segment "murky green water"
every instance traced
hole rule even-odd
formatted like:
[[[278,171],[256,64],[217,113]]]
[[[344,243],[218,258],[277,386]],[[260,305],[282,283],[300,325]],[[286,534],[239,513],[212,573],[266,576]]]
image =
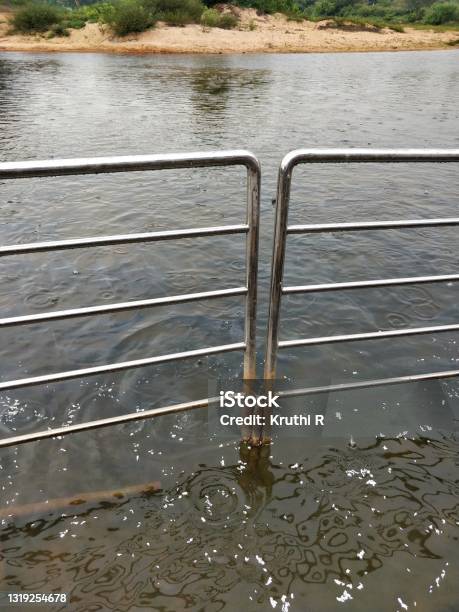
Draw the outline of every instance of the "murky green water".
[[[458,496],[457,383],[448,382],[336,395],[317,401],[327,418],[325,431],[303,438],[281,434],[270,449],[248,455],[236,442],[208,435],[206,410],[1,451],[1,508],[156,482],[162,489],[154,493],[112,497],[46,511],[29,509],[13,520],[1,510],[0,592],[68,592],[71,610],[268,610],[325,612],[343,609],[449,611],[459,610],[457,580]],[[459,147],[459,52],[206,57],[0,54],[0,160],[12,160],[248,148],[258,155],[263,165],[259,330],[261,362],[266,315],[276,170],[283,153],[304,146]],[[0,184],[0,236],[2,244],[237,222],[244,214],[244,174],[238,170],[212,170],[17,181]],[[243,239],[218,238],[157,245],[138,245],[6,258],[1,261],[0,310],[6,316],[241,285],[244,271]],[[0,341],[0,375],[3,380],[238,341],[242,334],[242,301],[232,299],[2,330]],[[206,396],[208,374],[234,376],[240,373],[239,355],[225,355],[205,361],[192,361],[0,395],[1,436],[72,423]],[[417,167],[337,167],[298,169],[292,194],[291,222],[457,216],[458,184],[455,166]],[[448,273],[456,272],[458,241],[454,228],[295,238],[288,244],[286,284]],[[293,297],[285,301],[282,338],[457,322],[457,284]],[[280,376],[318,384],[457,368],[457,334],[300,349],[281,355]]]

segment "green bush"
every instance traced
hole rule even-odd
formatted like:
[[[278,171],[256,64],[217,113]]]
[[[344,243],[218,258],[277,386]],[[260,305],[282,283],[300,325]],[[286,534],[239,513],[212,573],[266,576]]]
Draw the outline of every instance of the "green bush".
[[[220,13],[215,9],[209,8],[204,11],[201,16],[201,22],[204,26],[211,27],[216,27],[219,22],[220,18]]]
[[[224,29],[231,29],[235,28],[238,22],[238,20],[233,14],[229,13],[223,13],[220,17],[219,23],[218,23],[217,27]]]
[[[246,8],[254,8],[261,13],[265,14],[282,13],[289,14],[300,10],[298,5],[295,0],[238,0],[236,5]],[[207,5],[214,0],[206,0]]]
[[[29,4],[19,9],[15,14],[12,20],[12,24],[15,30],[23,33],[44,32],[50,29],[52,25],[60,23],[63,18],[63,12],[55,6],[47,4],[36,3],[38,4]]]
[[[338,10],[337,3],[333,0],[319,0],[315,4],[313,9],[313,13],[315,17],[319,18],[323,18],[332,17],[338,15],[339,11]]]
[[[124,36],[133,33],[139,33],[148,29],[153,26],[155,21],[149,11],[141,4],[135,0],[122,0],[113,6],[113,10],[108,17],[107,21],[117,36]]]
[[[150,9],[155,15],[157,19],[165,22],[171,25],[183,25],[191,23],[199,23],[205,7],[200,0],[149,0],[149,5]]]
[[[221,14],[215,9],[208,9],[203,12],[201,18],[201,22],[204,26],[211,27],[215,27],[225,29],[232,29],[237,26],[238,21],[236,17],[230,13],[225,13]]]
[[[424,23],[431,25],[440,25],[451,22],[459,21],[459,5],[451,2],[435,2],[426,10],[424,18]]]
[[[390,7],[379,4],[370,5],[364,4],[359,4],[357,5],[349,6],[342,11],[344,16],[355,17],[359,17],[371,19],[376,19],[387,22],[389,21],[396,20],[396,14]]]
[[[72,11],[72,18],[84,21],[85,22],[99,22],[108,23],[113,13],[114,8],[112,3],[105,2],[102,2],[90,5],[86,5]]]
[[[76,29],[80,29],[84,27],[86,23],[84,20],[78,19],[71,17],[72,18],[65,19],[62,23],[62,24],[65,28]]]

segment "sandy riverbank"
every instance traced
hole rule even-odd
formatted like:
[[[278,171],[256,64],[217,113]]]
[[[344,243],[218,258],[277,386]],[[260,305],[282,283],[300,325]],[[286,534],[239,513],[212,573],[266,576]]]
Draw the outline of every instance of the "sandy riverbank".
[[[199,25],[189,25],[185,27],[172,27],[161,24],[146,32],[121,38],[114,37],[106,26],[87,24],[82,30],[71,30],[70,37],[57,37],[50,39],[40,36],[8,35],[10,14],[0,13],[0,51],[75,51],[141,53],[246,53],[269,52],[339,52],[362,51],[385,51],[452,48],[447,43],[459,39],[459,32],[439,32],[407,28],[403,34],[387,29],[378,30],[370,27],[353,26],[337,28],[333,22],[324,21],[317,23],[304,21],[300,23],[288,21],[284,15],[260,16],[252,9],[234,9],[238,14],[240,21],[238,29],[230,30],[204,28]]]

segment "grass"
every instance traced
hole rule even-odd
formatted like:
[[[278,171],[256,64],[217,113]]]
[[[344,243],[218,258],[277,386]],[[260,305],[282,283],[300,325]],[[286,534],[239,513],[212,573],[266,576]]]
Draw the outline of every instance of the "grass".
[[[442,32],[459,31],[459,22],[456,23],[446,24],[435,26],[437,25],[433,25],[422,23],[412,23],[406,24],[406,26],[415,29],[420,30],[424,30],[433,31],[441,33]]]
[[[287,20],[292,22],[296,22],[299,23],[305,21],[305,14],[297,11],[291,11],[287,13],[286,14]]]
[[[337,28],[345,29],[347,27],[352,26],[356,26],[363,29],[370,29],[376,28],[377,30],[388,29],[396,32],[403,33],[405,30],[405,25],[400,23],[387,22],[380,19],[356,17],[349,16],[351,17],[328,17],[327,20],[335,23]],[[316,22],[324,20],[325,18],[314,17],[311,20]]]
[[[390,24],[386,24],[385,28],[386,27],[392,30],[393,31],[400,33],[403,33],[405,30],[403,25],[401,24],[396,23],[392,23]]]

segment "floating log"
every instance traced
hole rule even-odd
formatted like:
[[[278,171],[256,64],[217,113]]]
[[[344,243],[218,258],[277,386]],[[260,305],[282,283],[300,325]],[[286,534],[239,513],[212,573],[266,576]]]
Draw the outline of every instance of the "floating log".
[[[52,513],[66,509],[74,509],[79,506],[94,502],[96,503],[107,502],[115,502],[139,495],[149,495],[162,489],[158,480],[152,482],[129,486],[111,490],[89,492],[77,494],[77,495],[21,505],[13,505],[0,508],[0,519],[15,518],[33,515],[42,515]]]

